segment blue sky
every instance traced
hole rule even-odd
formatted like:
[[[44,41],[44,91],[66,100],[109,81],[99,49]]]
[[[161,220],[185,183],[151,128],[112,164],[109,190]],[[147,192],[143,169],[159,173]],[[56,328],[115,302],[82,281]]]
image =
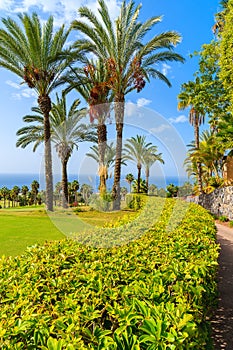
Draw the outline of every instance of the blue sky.
[[[161,65],[161,69],[172,83],[172,88],[168,88],[165,84],[158,80],[152,80],[140,94],[132,93],[126,97],[130,107],[138,107],[138,122],[128,116],[127,122],[131,126],[125,130],[125,138],[137,133],[148,134],[148,140],[158,145],[159,151],[165,154],[166,166],[158,171],[171,175],[175,174],[173,169],[182,167],[185,151],[185,147],[193,138],[193,130],[188,121],[188,111],[177,111],[177,97],[182,83],[193,79],[193,74],[197,68],[197,58],[189,59],[189,54],[200,49],[202,44],[210,42],[213,38],[211,28],[214,23],[214,14],[221,9],[218,0],[143,0],[140,18],[144,20],[155,15],[163,15],[163,20],[155,28],[152,34],[156,34],[168,30],[174,30],[180,33],[182,37],[182,41],[175,50],[186,58],[185,64],[177,63],[169,63]],[[1,114],[0,143],[0,173],[39,173],[42,168],[43,151],[42,146],[34,155],[30,146],[25,150],[16,148],[16,131],[23,126],[22,118],[25,114],[29,114],[32,106],[36,105],[36,97],[31,89],[27,88],[26,85],[21,85],[18,77],[0,67],[0,84],[1,92],[0,96]],[[10,16],[15,17],[17,12],[29,12],[36,11],[44,20],[52,13],[58,26],[65,21],[68,25],[76,16],[76,11],[80,5],[86,5],[91,7],[94,12],[97,8],[97,2],[93,0],[25,0],[18,1],[0,0],[0,17]],[[81,144],[78,152],[72,157],[69,167],[70,174],[80,171],[86,172],[91,167],[95,167],[94,163],[89,163],[85,157],[85,151],[87,151],[87,144]],[[120,2],[116,0],[107,0],[107,4],[113,17],[118,13]],[[111,126],[109,131],[110,139],[115,134]],[[146,118],[141,118],[142,115],[150,115],[152,119]],[[136,5],[140,2],[136,0]]]

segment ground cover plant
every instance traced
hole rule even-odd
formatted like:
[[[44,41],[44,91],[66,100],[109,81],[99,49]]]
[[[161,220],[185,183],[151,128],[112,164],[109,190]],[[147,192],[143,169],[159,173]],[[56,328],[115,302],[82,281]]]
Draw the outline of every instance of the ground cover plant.
[[[165,203],[155,225],[146,233],[137,239],[123,245],[104,248],[81,244],[71,239],[56,241],[29,248],[23,256],[15,258],[3,258],[0,262],[0,337],[1,349],[40,349],[45,350],[72,349],[107,349],[111,350],[150,349],[211,349],[208,318],[216,299],[216,273],[218,250],[215,239],[216,233],[213,218],[202,208],[194,204],[187,205],[169,198]],[[175,222],[174,207],[183,213],[183,220]]]

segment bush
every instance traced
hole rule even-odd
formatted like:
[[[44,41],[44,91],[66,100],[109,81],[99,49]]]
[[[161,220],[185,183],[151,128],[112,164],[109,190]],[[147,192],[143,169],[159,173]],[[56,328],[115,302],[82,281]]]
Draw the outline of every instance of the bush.
[[[194,204],[190,204],[186,215],[181,224],[172,231],[166,228],[178,201],[167,200],[155,227],[138,239],[122,246],[103,249],[82,245],[73,240],[65,240],[58,242],[48,242],[44,245],[29,248],[23,256],[15,258],[3,258],[0,262],[0,299],[0,341],[2,350],[13,349],[40,349],[44,350],[59,349],[77,350],[91,349],[95,350],[140,349],[211,349],[209,342],[210,337],[208,319],[216,298],[216,273],[218,253],[218,247],[215,242],[216,232],[213,219],[204,209]],[[179,213],[186,208],[184,203],[180,203]],[[151,213],[153,208],[150,204]]]
[[[230,220],[225,216],[223,214],[222,216],[218,216],[220,217],[218,218],[220,222],[226,222]]]
[[[229,226],[232,227],[233,227],[233,221],[229,221]]]
[[[143,208],[144,204],[145,206],[146,199],[145,195],[135,194],[130,194],[126,196],[126,204],[128,208],[133,210],[137,211]]]

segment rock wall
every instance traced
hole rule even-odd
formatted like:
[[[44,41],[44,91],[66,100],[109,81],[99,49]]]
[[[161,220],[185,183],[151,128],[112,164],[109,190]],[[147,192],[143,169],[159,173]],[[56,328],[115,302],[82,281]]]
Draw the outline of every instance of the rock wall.
[[[203,194],[199,196],[195,197],[188,197],[187,199],[188,201],[197,203],[201,205],[212,213],[218,216],[226,216],[229,220],[233,220],[233,186],[229,186],[227,187],[219,188],[213,191],[212,193],[208,194]]]

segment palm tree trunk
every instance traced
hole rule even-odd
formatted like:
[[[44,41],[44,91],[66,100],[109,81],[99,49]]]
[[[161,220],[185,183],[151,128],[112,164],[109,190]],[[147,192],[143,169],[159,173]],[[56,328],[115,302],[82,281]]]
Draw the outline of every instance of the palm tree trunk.
[[[146,167],[146,173],[145,171],[146,175],[146,182],[147,192],[148,194],[149,182],[149,167]]]
[[[202,169],[201,162],[197,162],[197,175],[198,185],[199,193],[201,194],[203,193],[202,176]],[[199,122],[197,116],[196,119],[194,127],[195,145],[196,149],[199,150]]]
[[[46,207],[48,211],[53,211],[53,185],[52,164],[51,142],[51,136],[50,125],[49,114],[51,110],[51,101],[49,97],[50,96],[44,95],[46,96],[39,96],[38,100],[39,106],[44,116],[44,134],[45,148],[44,152],[45,158],[45,171],[46,193]]]
[[[67,167],[68,159],[66,159],[62,161],[62,207],[64,208],[68,208],[68,184]]]
[[[107,128],[105,124],[104,123],[100,123],[97,127],[98,142],[99,158],[99,167],[100,185],[99,187],[100,191],[100,195],[103,195],[106,191],[106,177],[105,160],[105,156],[107,137]]]
[[[141,173],[141,164],[139,164],[137,165],[138,173],[138,178],[137,182],[138,180],[137,187],[137,193],[140,193],[140,187]]]
[[[115,102],[114,109],[115,113],[116,125],[116,132],[117,136],[116,141],[116,156],[114,172],[114,182],[112,190],[113,200],[114,198],[113,206],[113,210],[120,210],[120,183],[121,171],[122,149],[122,139],[123,131],[124,109],[124,96],[121,100],[119,97],[119,102]]]

